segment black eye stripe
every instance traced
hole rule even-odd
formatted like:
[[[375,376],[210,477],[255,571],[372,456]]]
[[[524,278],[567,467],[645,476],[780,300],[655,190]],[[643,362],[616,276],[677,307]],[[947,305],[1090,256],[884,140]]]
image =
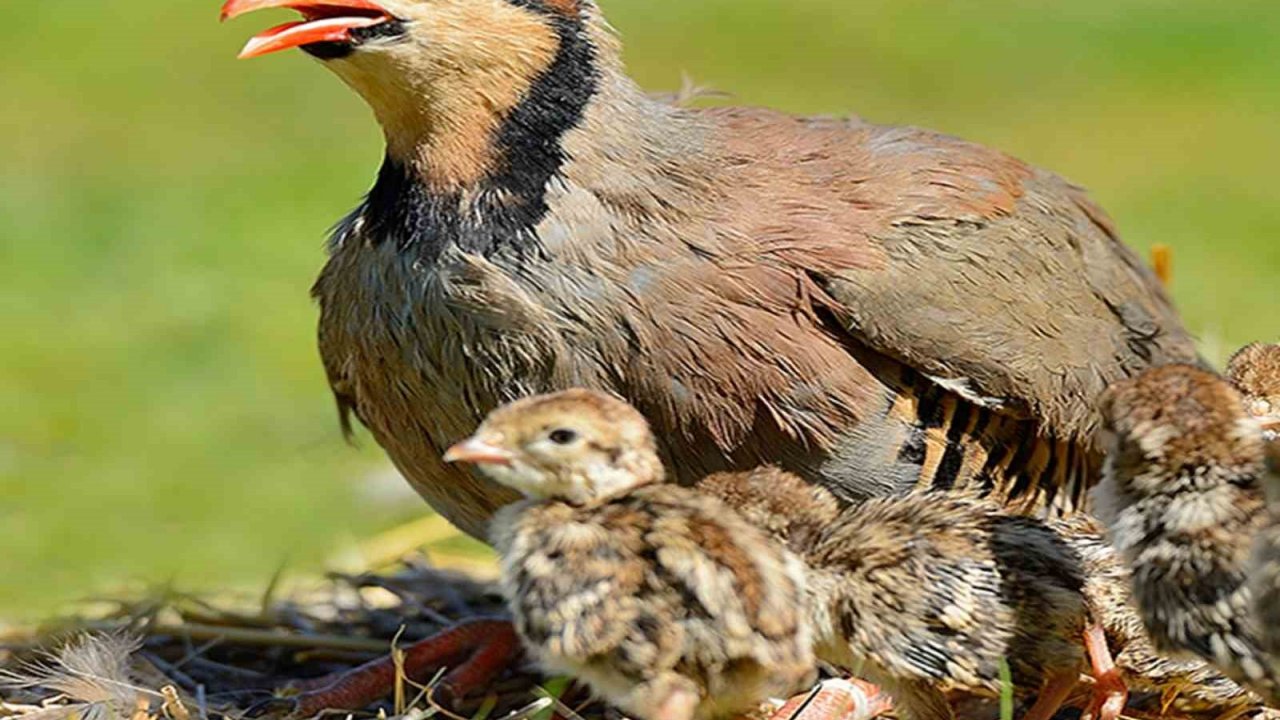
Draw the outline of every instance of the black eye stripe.
[[[535,229],[550,210],[546,199],[547,189],[569,158],[560,143],[567,132],[578,127],[599,83],[596,50],[581,18],[562,14],[544,0],[506,0],[545,17],[560,41],[553,63],[535,79],[522,100],[507,116],[492,139],[498,155],[490,175],[480,182],[473,200],[464,202],[458,191],[435,191],[418,181],[416,174],[400,160],[387,156],[374,187],[361,207],[341,222],[333,236],[336,242],[350,234],[352,226],[362,217],[367,224],[362,234],[376,243],[392,242],[398,250],[432,263],[451,245],[486,257],[523,258],[544,253]],[[303,48],[313,55],[332,49],[344,56],[352,51],[351,45],[317,44]]]
[[[363,42],[381,38],[395,38],[404,37],[407,31],[403,22],[397,19],[393,19],[369,26],[354,28],[348,32],[357,40]]]

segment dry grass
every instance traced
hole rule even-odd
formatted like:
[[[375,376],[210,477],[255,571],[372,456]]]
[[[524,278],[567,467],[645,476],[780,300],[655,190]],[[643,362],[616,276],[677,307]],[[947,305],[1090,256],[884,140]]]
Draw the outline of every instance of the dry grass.
[[[339,574],[284,590],[275,585],[260,595],[230,593],[214,600],[172,591],[153,591],[141,599],[101,601],[85,607],[83,614],[27,629],[0,631],[0,720],[241,720],[244,708],[279,694],[289,681],[315,678],[352,668],[464,620],[501,613],[503,603],[490,583],[431,566],[415,555],[379,573]],[[470,698],[450,710],[432,702],[430,677],[418,682],[401,674],[394,695],[346,716],[416,720],[528,720],[620,718],[616,712],[587,701],[563,679],[548,680],[525,668],[515,668],[479,697]],[[954,698],[961,719],[1014,718],[1006,703],[979,698]],[[1191,717],[1162,709],[1161,697],[1135,698],[1125,716],[1145,720],[1187,720]],[[1077,708],[1087,701],[1087,685],[1071,701]],[[1058,717],[1073,720],[1078,712],[1067,708]],[[1218,717],[1210,713],[1196,716],[1201,720]]]
[[[211,600],[170,590],[151,592],[143,599],[103,601],[86,608],[82,616],[50,622],[43,627],[8,631],[0,640],[0,683],[8,686],[0,716],[40,720],[112,720],[116,718],[185,720],[240,716],[239,709],[269,698],[289,681],[309,679],[348,669],[464,620],[502,613],[502,602],[489,583],[428,565],[420,556],[413,556],[382,573],[332,574],[323,580],[282,591],[275,587],[259,596],[230,594]],[[395,696],[365,708],[363,715],[390,717],[522,718],[549,714],[556,701],[543,690],[544,678],[518,668],[508,673],[482,697],[470,698],[452,713],[430,702],[430,682],[418,683],[402,675]]]
[[[364,570],[332,573],[322,579],[288,581],[281,572],[259,592],[224,592],[210,598],[163,588],[82,604],[73,615],[28,628],[0,629],[0,720],[240,720],[245,708],[278,695],[288,684],[347,670],[467,620],[503,614],[504,604],[493,583],[494,567],[465,555],[432,552],[430,560],[415,548],[431,543],[443,530],[440,519],[428,518],[397,528],[367,542],[346,563]],[[394,695],[354,713],[354,717],[467,720],[583,719],[617,718],[617,713],[590,702],[564,679],[546,679],[527,668],[513,668],[482,695],[449,710],[432,702],[432,678],[408,678],[400,671]],[[954,698],[960,718],[1014,718],[1009,699]],[[1134,698],[1125,716],[1147,720],[1190,719],[1153,696]],[[1087,684],[1070,700],[1076,708],[1087,702]],[[1068,709],[1058,717],[1076,718],[1076,712]],[[1211,712],[1196,716],[1203,720],[1221,715]]]

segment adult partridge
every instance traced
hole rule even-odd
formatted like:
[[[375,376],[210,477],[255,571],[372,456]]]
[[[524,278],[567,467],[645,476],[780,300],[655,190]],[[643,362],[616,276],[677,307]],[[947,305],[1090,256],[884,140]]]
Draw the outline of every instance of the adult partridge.
[[[304,16],[251,39],[243,58],[300,47],[364,97],[385,132],[386,156],[368,197],[335,230],[314,294],[320,303],[320,352],[343,417],[358,417],[429,504],[465,532],[481,538],[494,511],[517,496],[501,484],[441,461],[442,452],[502,402],[574,386],[610,390],[649,416],[676,480],[687,485],[710,473],[777,464],[847,501],[922,488],[980,493],[1023,510],[1074,509],[1098,466],[1095,399],[1107,385],[1157,363],[1196,361],[1193,345],[1152,273],[1119,239],[1111,221],[1077,186],[998,152],[933,132],[847,120],[800,118],[757,108],[689,109],[650,98],[623,71],[619,43],[593,0],[227,0],[224,19],[265,8],[289,7]],[[459,648],[436,645],[427,655],[455,655]]]

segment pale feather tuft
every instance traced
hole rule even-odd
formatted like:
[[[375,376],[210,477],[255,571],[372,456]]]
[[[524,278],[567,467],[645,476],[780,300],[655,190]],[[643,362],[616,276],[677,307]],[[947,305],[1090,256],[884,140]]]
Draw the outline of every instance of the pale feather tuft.
[[[59,651],[49,653],[44,660],[32,662],[16,670],[0,670],[0,685],[26,689],[40,687],[59,692],[62,703],[48,705],[34,712],[21,716],[22,720],[59,720],[75,717],[79,720],[119,720],[135,717],[141,710],[145,713],[155,699],[163,700],[161,694],[139,686],[131,669],[132,655],[141,647],[141,640],[134,635],[122,633],[84,634],[70,641]]]

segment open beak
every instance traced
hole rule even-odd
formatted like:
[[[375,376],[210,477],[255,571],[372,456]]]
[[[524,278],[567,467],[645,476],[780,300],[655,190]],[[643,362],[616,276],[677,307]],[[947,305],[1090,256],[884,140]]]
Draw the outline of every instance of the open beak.
[[[303,20],[286,23],[267,30],[250,39],[238,57],[243,60],[293,48],[318,43],[353,43],[352,30],[394,20],[393,16],[380,6],[368,0],[226,0],[220,17],[225,21],[250,12],[271,8],[288,8],[298,11],[304,16]]]
[[[508,450],[486,443],[473,436],[456,444],[447,450],[443,457],[444,461],[448,463],[457,463],[462,462],[480,465],[492,465],[507,466],[511,465],[514,459],[514,454]]]

